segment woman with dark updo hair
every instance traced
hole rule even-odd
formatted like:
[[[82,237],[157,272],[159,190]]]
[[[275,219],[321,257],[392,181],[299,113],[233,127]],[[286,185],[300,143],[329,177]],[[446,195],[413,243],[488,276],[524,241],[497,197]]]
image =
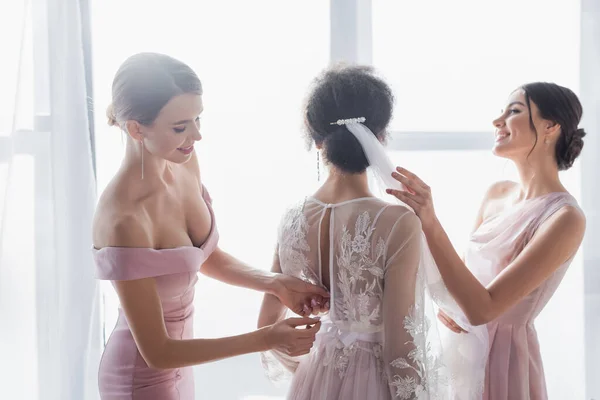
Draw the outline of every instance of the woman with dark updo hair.
[[[457,254],[435,214],[430,188],[412,172],[399,167],[393,176],[405,186],[406,190],[389,189],[388,192],[412,207],[420,219],[431,251],[446,286],[473,326],[487,324],[490,341],[490,349],[487,364],[484,396],[485,400],[541,400],[548,399],[541,356],[534,321],[553,295],[582,243],[585,230],[585,217],[574,198],[567,191],[559,179],[559,171],[569,169],[582,150],[585,133],[578,125],[582,116],[582,107],[576,95],[570,90],[552,83],[538,82],[524,85],[512,93],[502,114],[493,121],[495,132],[494,154],[514,162],[519,172],[520,182],[498,182],[490,187],[480,208],[464,259]],[[442,310],[438,316],[447,327],[458,334],[469,334]],[[462,186],[469,186],[468,177],[456,176],[456,194],[459,199]]]
[[[317,78],[309,96],[305,111],[305,122],[310,143],[315,145],[329,170],[328,177],[317,191],[289,209],[282,217],[272,271],[301,278],[315,285],[324,285],[332,295],[329,314],[321,319],[322,325],[311,352],[306,356],[292,357],[278,350],[263,353],[262,358],[270,377],[275,379],[292,373],[293,379],[287,398],[291,400],[330,400],[447,399],[447,383],[442,377],[446,373],[429,345],[434,339],[429,333],[435,333],[433,307],[430,319],[424,318],[422,269],[421,264],[424,239],[418,217],[407,206],[389,203],[373,195],[369,188],[366,168],[378,166],[376,158],[369,155],[372,148],[377,148],[385,159],[384,143],[393,108],[393,96],[390,87],[368,67],[354,66],[335,66]],[[271,325],[285,317],[285,307],[276,297],[265,295],[258,323],[259,327]]]

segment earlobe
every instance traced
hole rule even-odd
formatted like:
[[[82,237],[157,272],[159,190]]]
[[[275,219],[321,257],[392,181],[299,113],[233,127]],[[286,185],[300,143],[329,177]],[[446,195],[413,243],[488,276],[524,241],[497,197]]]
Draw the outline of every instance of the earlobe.
[[[547,129],[548,134],[555,134],[559,132],[561,128],[561,127],[558,123],[551,121],[549,121],[546,126],[546,131]]]
[[[138,122],[137,121],[129,120],[131,121],[127,121],[124,125],[125,130],[133,139],[137,141],[141,141],[143,136]]]

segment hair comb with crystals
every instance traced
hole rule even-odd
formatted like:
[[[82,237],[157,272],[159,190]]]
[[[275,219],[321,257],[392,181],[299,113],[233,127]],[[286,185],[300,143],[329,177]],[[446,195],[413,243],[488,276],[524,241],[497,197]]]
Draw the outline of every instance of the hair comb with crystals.
[[[362,117],[358,117],[360,118],[341,119],[340,119],[335,122],[330,123],[330,125],[346,125],[352,123],[362,123],[366,121],[366,118]]]

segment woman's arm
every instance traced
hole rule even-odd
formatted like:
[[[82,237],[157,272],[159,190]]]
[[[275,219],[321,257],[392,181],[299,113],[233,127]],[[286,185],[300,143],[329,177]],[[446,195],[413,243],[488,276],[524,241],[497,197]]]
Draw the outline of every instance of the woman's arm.
[[[585,217],[575,208],[567,206],[558,211],[541,225],[532,239],[525,248],[487,287],[483,286],[469,270],[456,252],[443,228],[435,216],[431,199],[430,188],[415,175],[400,167],[394,177],[411,189],[414,193],[389,189],[388,193],[392,194],[412,207],[421,219],[430,249],[445,284],[473,326],[484,324],[496,318],[521,300],[539,286],[567,260],[575,254],[582,241],[585,230]]]
[[[318,286],[312,285],[296,278],[278,273],[269,272],[253,268],[217,247],[201,267],[200,271],[205,275],[228,284],[260,291],[275,296],[287,307],[297,314],[303,316],[308,316],[323,306],[329,297],[329,293],[324,289]],[[190,161],[184,164],[185,168],[192,173],[200,186],[202,186],[199,165],[196,153],[194,152]]]
[[[200,271],[207,276],[232,285],[239,286],[263,292],[276,297],[285,306],[289,308],[298,315],[307,316],[314,312],[313,308],[321,307],[329,297],[329,293],[322,287],[310,284],[294,277],[278,273],[259,270],[249,266],[220,249],[216,249],[201,267]]]
[[[518,256],[485,288],[467,268],[455,252],[447,235],[439,224],[426,235],[431,252],[435,259],[445,284],[465,313],[472,325],[481,325],[493,320],[517,303],[539,286],[565,262],[576,253],[582,241],[585,228],[585,220],[582,214],[574,208],[568,206],[560,210],[541,225],[533,238]]]
[[[425,328],[425,322],[420,316],[423,310],[415,307],[415,291],[417,283],[417,276],[421,255],[421,224],[418,217],[407,210],[399,216],[391,231],[387,244],[386,264],[384,268],[384,282],[382,316],[383,317],[384,335],[382,354],[391,396],[393,399],[418,397],[418,388],[426,384],[428,376],[422,368],[427,365],[427,361],[420,358],[428,354],[423,348],[418,351],[418,347],[424,343],[415,343],[415,339],[407,327],[410,326],[418,332]],[[422,331],[425,336],[428,331]]]
[[[263,351],[269,349],[277,349],[282,352],[293,354],[306,354],[312,345],[315,335],[319,328],[318,320],[307,318],[292,318],[250,333],[236,336],[216,339],[201,339],[177,340],[170,337],[165,326],[162,306],[154,278],[114,281],[115,286],[120,302],[138,349],[146,362],[151,367],[161,369],[176,368],[204,363],[248,353]],[[98,243],[109,243],[125,247],[140,247],[139,239],[146,236],[142,227],[131,219],[124,223],[118,223],[104,238],[109,240],[98,240]],[[295,326],[314,325],[311,329],[295,329]]]
[[[200,268],[200,272],[209,277],[231,285],[237,286],[259,291],[273,294],[280,289],[276,274],[252,268],[221,249],[217,248]]]
[[[116,281],[115,286],[129,325],[137,346],[143,358],[150,367],[161,369],[177,368],[205,363],[244,354],[274,349],[293,355],[306,354],[311,347],[320,325],[317,319],[303,318],[292,318],[250,333],[229,337],[214,339],[200,339],[178,340],[170,338],[165,326],[162,307],[156,288],[154,277],[129,281]],[[308,329],[295,329],[296,326],[309,325],[315,325]]]
[[[489,201],[503,195],[508,190],[514,187],[515,182],[507,181],[502,181],[496,183],[489,188],[482,199],[481,203],[476,215],[475,221],[471,230],[471,234],[478,230],[485,219]],[[449,329],[456,333],[469,333],[461,327],[441,309],[438,312],[438,319]],[[465,256],[464,253],[461,257],[461,261],[465,264]]]
[[[257,327],[260,328],[273,324],[284,318],[286,307],[281,302],[278,297],[268,293],[265,293],[261,307],[258,319]],[[281,269],[278,254],[278,250],[276,249],[274,254],[273,263],[271,271],[273,273],[281,273]]]
[[[257,325],[259,329],[268,326],[275,324],[284,318],[286,309],[285,305],[274,295],[267,293],[264,296],[259,315]],[[294,374],[299,363],[299,359],[276,350],[269,353],[263,354],[263,365],[266,368],[268,376],[272,375],[277,376],[283,371],[281,367]],[[273,261],[271,272],[278,274],[282,273],[278,252],[278,248],[276,248]],[[314,305],[313,312],[318,313],[321,307],[324,312],[326,307]]]

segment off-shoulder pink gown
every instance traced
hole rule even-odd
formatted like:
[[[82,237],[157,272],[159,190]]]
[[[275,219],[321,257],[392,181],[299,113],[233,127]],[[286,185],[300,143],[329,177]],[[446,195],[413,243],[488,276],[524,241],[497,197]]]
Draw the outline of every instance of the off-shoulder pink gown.
[[[166,327],[171,338],[180,339],[189,339],[193,338],[194,288],[200,267],[216,248],[218,241],[218,234],[208,192],[203,186],[203,196],[212,217],[212,227],[207,240],[201,247],[182,247],[167,249],[108,247],[93,251],[98,279],[114,281],[139,279],[151,277],[155,279],[163,310]],[[120,308],[118,320],[105,348],[99,368],[99,387],[102,400],[194,400],[193,372],[191,367],[161,370],[151,368],[146,364],[137,347],[123,312]]]

